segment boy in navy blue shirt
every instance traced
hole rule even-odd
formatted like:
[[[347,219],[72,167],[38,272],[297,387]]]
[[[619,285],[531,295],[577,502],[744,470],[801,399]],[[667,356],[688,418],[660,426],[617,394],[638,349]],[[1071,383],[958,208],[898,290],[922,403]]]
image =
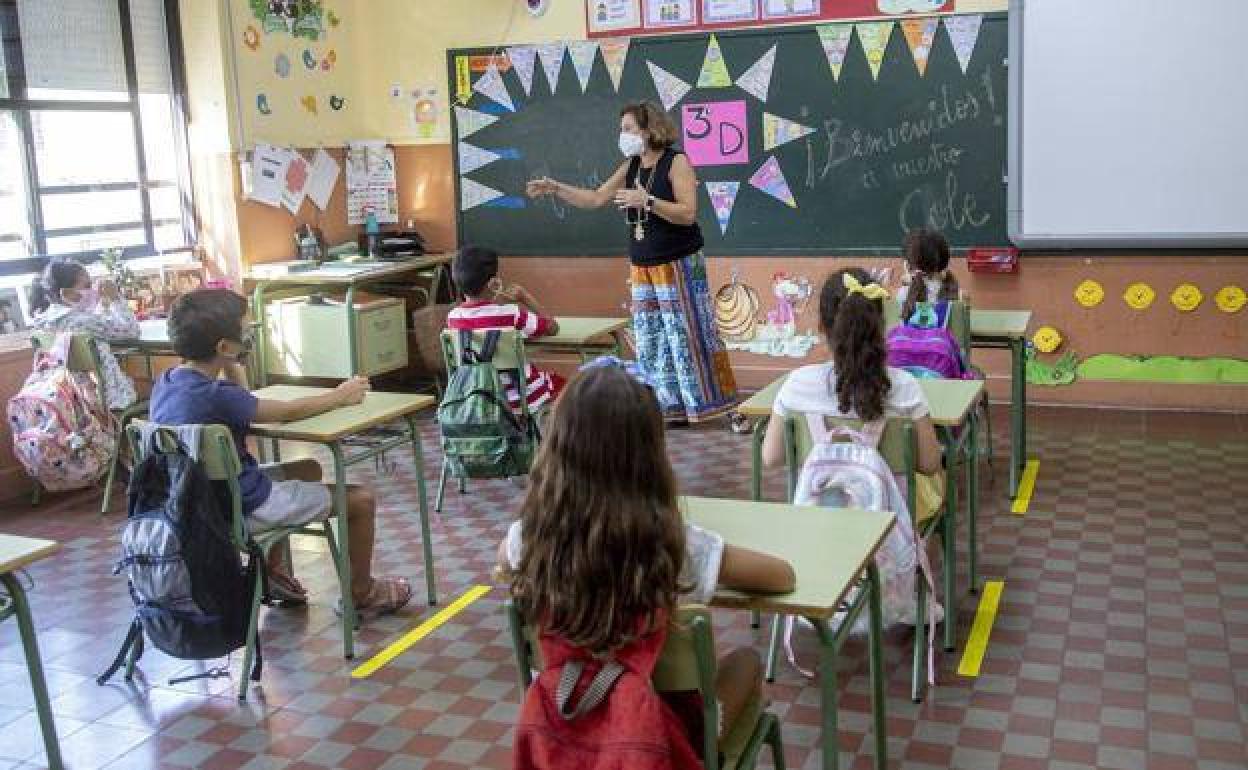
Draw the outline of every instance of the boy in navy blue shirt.
[[[173,304],[167,326],[174,351],[184,360],[181,365],[164,373],[156,382],[151,397],[150,416],[155,423],[167,425],[220,424],[230,428],[242,466],[239,478],[244,515],[252,531],[304,525],[329,518],[332,510],[331,488],[321,482],[321,468],[315,460],[307,459],[278,466],[260,466],[246,446],[246,437],[253,423],[286,422],[307,418],[344,406],[361,403],[370,387],[367,379],[358,377],[344,382],[326,394],[288,401],[258,400],[248,389],[245,369],[240,362],[250,352],[251,340],[245,330],[246,300],[226,289],[201,289],[184,294]],[[347,519],[353,603],[362,618],[396,612],[408,602],[412,594],[410,583],[402,578],[373,579],[371,572],[375,527],[375,500],[369,490],[351,485],[347,495]],[[274,553],[269,556],[271,585],[278,599],[306,600],[304,589],[290,576]]]

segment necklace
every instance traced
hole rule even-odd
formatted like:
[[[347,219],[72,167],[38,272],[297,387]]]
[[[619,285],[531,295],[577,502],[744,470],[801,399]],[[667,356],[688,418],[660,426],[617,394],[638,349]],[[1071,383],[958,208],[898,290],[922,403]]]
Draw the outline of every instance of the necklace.
[[[645,224],[649,217],[649,211],[648,207],[643,206],[639,211],[635,220],[629,218],[629,209],[625,211],[626,222],[633,225],[633,236],[636,241],[641,242],[645,240]],[[645,188],[648,201],[657,173],[657,168],[663,156],[658,159],[650,170],[650,175]],[[638,164],[637,177],[639,178],[642,170],[640,158]]]

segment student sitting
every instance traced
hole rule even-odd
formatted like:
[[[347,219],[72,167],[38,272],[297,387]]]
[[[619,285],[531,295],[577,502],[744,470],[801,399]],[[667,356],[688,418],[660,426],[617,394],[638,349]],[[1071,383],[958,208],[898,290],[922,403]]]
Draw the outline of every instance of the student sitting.
[[[951,256],[949,244],[941,232],[927,228],[920,228],[911,231],[904,240],[904,257],[906,265],[905,284],[897,290],[897,300],[902,304],[900,318],[906,323],[913,315],[917,304],[924,302],[943,302],[960,300],[962,296],[958,281],[949,268]]]
[[[245,325],[247,302],[227,289],[199,289],[178,297],[171,310],[168,325],[172,346],[184,363],[164,373],[154,386],[150,410],[152,421],[163,425],[222,424],[230,428],[242,466],[239,481],[245,518],[253,531],[279,527],[294,527],[328,519],[332,510],[331,487],[321,483],[321,468],[311,459],[263,469],[246,447],[246,437],[253,422],[286,422],[310,417],[344,406],[361,403],[370,387],[367,379],[356,377],[324,394],[290,401],[259,400],[249,391],[242,361],[250,351],[251,341]],[[375,502],[370,490],[353,486],[348,489],[346,510],[351,568],[350,580],[354,606],[362,618],[395,612],[409,602],[413,588],[403,578],[374,578],[371,573],[375,534]],[[270,585],[274,598],[289,601],[305,600],[305,590],[285,571],[276,547],[269,557]]]
[[[616,653],[638,640],[639,629],[653,628],[680,603],[708,603],[718,585],[756,593],[792,591],[796,580],[791,566],[780,558],[723,543],[721,536],[682,521],[674,476],[665,449],[663,417],[655,393],[616,363],[589,366],[573,378],[553,408],[548,430],[533,466],[520,520],[512,524],[499,550],[499,570],[511,578],[511,592],[523,614],[543,632],[594,655]],[[721,725],[731,725],[753,695],[761,691],[761,663],[754,649],[742,648],[729,653],[718,665],[717,695],[720,702]]]
[[[32,287],[30,295],[33,327],[40,332],[82,334],[92,337],[100,358],[108,409],[120,411],[134,404],[137,399],[134,383],[123,371],[111,352],[109,342],[138,339],[140,331],[139,323],[113,283],[103,282],[96,289],[84,265],[67,258],[53,258]]]
[[[457,254],[452,265],[453,280],[466,299],[450,312],[447,319],[448,329],[481,332],[493,330],[518,330],[526,338],[554,335],[558,330],[558,322],[543,313],[535,299],[524,287],[517,285],[505,289],[498,277],[498,253],[491,249],[468,245]],[[529,364],[525,373],[525,390],[530,410],[536,412],[555,398],[564,385],[564,379],[555,373],[542,371]],[[515,373],[501,370],[500,375],[511,409],[518,411],[521,403]]]
[[[942,453],[930,416],[930,408],[917,379],[906,371],[888,366],[882,301],[888,297],[887,291],[871,280],[868,273],[858,267],[835,271],[822,286],[819,305],[820,326],[832,355],[832,361],[800,367],[790,374],[777,393],[763,445],[763,460],[766,467],[782,466],[786,459],[785,418],[795,413],[860,419],[868,423],[888,416],[913,419],[917,438],[916,496],[918,511],[913,512],[918,522],[931,517],[938,509],[943,496]]]

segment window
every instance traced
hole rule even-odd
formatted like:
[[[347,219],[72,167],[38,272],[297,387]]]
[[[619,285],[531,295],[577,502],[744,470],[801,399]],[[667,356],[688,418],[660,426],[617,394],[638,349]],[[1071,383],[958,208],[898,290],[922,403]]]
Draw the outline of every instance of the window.
[[[0,240],[0,275],[36,271],[46,255],[65,255],[91,262],[103,248],[121,247],[128,258],[188,249],[193,243],[180,45],[176,0],[0,0]]]

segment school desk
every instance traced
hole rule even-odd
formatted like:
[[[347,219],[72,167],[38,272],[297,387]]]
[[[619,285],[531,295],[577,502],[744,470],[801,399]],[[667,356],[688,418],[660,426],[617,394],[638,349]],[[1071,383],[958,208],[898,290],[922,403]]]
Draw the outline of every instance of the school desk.
[[[267,303],[274,298],[323,291],[343,291],[348,344],[347,357],[352,374],[359,373],[358,315],[354,299],[356,291],[362,288],[395,281],[412,272],[433,271],[431,301],[435,298],[446,266],[454,256],[450,254],[432,254],[405,260],[393,261],[328,262],[314,269],[282,272],[255,265],[245,278],[254,284],[252,295],[252,311],[256,324],[256,355],[265,362],[267,327],[265,321]],[[258,368],[259,384],[267,384],[267,366],[261,364]]]
[[[1016,495],[1022,471],[1027,461],[1026,401],[1025,334],[1031,318],[1031,311],[1007,310],[988,310],[972,309],[970,322],[972,348],[996,348],[1009,349],[1011,356],[1011,456],[1009,480],[1009,495],[1012,499]]]
[[[882,615],[879,578],[873,557],[894,523],[894,513],[841,510],[832,515],[825,509],[784,504],[692,497],[683,497],[680,504],[687,520],[722,536],[726,544],[751,548],[787,559],[796,574],[796,590],[786,594],[747,594],[720,588],[711,602],[712,606],[800,616],[812,621],[820,642],[819,668],[822,718],[822,759],[825,770],[837,768],[839,747],[837,731],[837,658],[841,645],[866,605],[869,619],[869,649],[875,768],[881,770],[887,766],[886,678],[882,648]],[[826,622],[833,617],[856,584],[861,587],[849,601],[849,609],[836,630],[829,629]]]
[[[362,404],[335,409],[317,416],[285,423],[252,425],[251,433],[257,437],[280,441],[311,443],[325,446],[332,456],[334,467],[334,507],[337,517],[338,556],[344,611],[353,612],[349,580],[350,570],[346,520],[346,471],[348,467],[377,457],[388,451],[410,444],[413,453],[422,539],[424,569],[429,605],[436,605],[436,586],[420,434],[416,419],[417,413],[434,405],[437,400],[430,395],[368,392]],[[327,393],[328,389],[277,384],[253,392],[258,399],[284,401]],[[367,432],[401,420],[407,429],[399,435],[369,437]],[[344,650],[347,657],[353,656],[353,640],[349,624],[343,623]],[[348,455],[343,452],[348,442],[364,447]]]
[[[59,542],[0,534],[0,582],[7,594],[0,594],[0,622],[12,616],[16,617],[27,665],[49,766],[58,770],[63,766],[33,622],[28,601],[20,579],[15,573],[33,563],[48,557],[60,549]]]
[[[596,355],[619,355],[625,346],[622,336],[623,330],[629,326],[631,319],[604,317],[555,317],[559,327],[558,334],[532,338],[525,341],[526,349],[535,349],[551,352],[576,352],[583,362]]]

